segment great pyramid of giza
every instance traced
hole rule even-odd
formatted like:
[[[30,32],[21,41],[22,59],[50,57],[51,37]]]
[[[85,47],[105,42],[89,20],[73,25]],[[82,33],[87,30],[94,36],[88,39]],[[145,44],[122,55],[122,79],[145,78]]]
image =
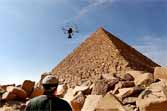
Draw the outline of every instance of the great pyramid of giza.
[[[153,72],[154,68],[154,67],[159,66],[159,65],[136,50],[119,39],[112,34],[108,32],[104,29],[100,27],[97,31],[92,34],[78,47],[61,62],[52,70],[52,73],[58,75],[61,81],[64,81],[68,83],[72,86],[77,85],[87,80],[93,81],[97,78],[102,74],[124,73],[125,71],[132,70],[138,70],[142,71]]]

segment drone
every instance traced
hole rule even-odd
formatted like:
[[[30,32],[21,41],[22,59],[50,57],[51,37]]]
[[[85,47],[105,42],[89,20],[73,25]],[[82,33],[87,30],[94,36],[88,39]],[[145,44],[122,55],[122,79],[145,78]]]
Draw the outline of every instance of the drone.
[[[70,25],[68,24],[64,26],[63,25],[62,29],[65,35],[66,33],[68,35],[68,39],[71,39],[74,34],[75,33],[79,33],[77,25],[74,24]]]

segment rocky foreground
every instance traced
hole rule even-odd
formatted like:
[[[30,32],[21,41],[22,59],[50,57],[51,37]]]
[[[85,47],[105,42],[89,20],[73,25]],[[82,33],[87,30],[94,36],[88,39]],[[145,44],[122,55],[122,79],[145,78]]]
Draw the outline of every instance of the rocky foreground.
[[[166,111],[167,107],[167,67],[156,67],[154,73],[150,73],[142,71],[128,71],[124,74],[114,73],[113,75],[107,74],[102,74],[102,76],[94,82],[89,81],[85,81],[82,85],[73,87],[75,88],[68,87],[68,83],[63,83],[58,86],[57,96],[68,101],[73,109],[73,111],[130,111]],[[27,101],[32,98],[43,94],[43,90],[40,82],[48,73],[41,75],[41,80],[37,83],[29,80],[25,80],[22,85],[16,86],[14,84],[10,85],[4,85],[0,87],[0,93],[1,95],[0,100],[1,106],[0,111],[22,111],[24,108]]]
[[[83,43],[70,54],[55,67],[53,69],[50,74],[54,75],[59,78],[60,84],[57,91],[57,96],[68,101],[73,109],[73,111],[167,111],[167,67],[162,67],[135,49],[104,29],[100,27],[96,32],[92,33]],[[40,81],[36,83],[30,80],[25,80],[22,85],[16,86],[14,84],[10,85],[6,85],[0,86],[0,111],[22,111],[24,108],[27,101],[32,98],[43,94],[43,89],[41,83],[42,79],[49,73],[44,73],[46,74],[42,74]]]

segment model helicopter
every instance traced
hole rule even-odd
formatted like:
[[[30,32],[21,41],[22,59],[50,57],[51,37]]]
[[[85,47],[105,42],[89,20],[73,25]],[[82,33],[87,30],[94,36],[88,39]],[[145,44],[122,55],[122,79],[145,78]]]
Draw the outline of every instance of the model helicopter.
[[[63,25],[62,29],[65,35],[66,33],[68,35],[68,39],[71,39],[74,34],[75,33],[79,33],[77,25],[74,24],[70,25],[68,24],[64,26]]]

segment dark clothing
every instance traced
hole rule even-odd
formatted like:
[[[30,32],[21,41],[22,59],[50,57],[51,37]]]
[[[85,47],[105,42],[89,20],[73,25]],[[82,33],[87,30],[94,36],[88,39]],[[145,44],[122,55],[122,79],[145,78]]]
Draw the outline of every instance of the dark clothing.
[[[41,96],[36,97],[30,100],[30,101],[25,109],[25,111],[72,111],[72,110],[69,104],[64,100],[58,98],[54,96],[41,95]]]

